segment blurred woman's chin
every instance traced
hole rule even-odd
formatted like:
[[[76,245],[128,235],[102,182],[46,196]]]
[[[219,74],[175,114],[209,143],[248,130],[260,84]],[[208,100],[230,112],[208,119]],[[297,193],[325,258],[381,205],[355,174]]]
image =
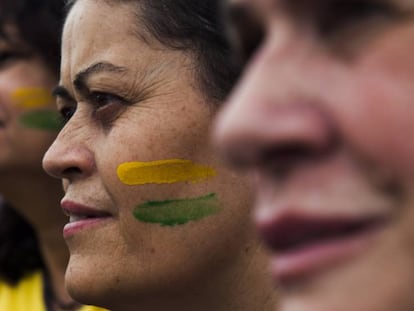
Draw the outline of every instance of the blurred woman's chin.
[[[326,271],[290,284],[281,286],[281,298],[279,311],[346,311],[350,310],[361,311],[385,311],[392,310],[407,311],[414,310],[414,299],[409,291],[412,277],[407,271],[409,271],[408,258],[396,255],[396,262],[401,264],[395,268],[393,261],[388,258],[388,264],[386,259],[376,256],[385,249],[379,252],[373,251],[365,256],[338,267]],[[392,252],[392,248],[388,249]]]

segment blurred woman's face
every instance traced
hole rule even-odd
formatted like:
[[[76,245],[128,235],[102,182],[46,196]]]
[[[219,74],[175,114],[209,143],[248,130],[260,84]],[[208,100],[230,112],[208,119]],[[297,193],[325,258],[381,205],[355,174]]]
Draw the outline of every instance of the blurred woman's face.
[[[240,46],[255,52],[242,80],[230,98],[218,124],[216,138],[226,156],[255,173],[257,195],[256,226],[274,253],[271,265],[272,276],[282,287],[281,311],[361,310],[368,311],[414,310],[412,288],[414,281],[414,141],[414,53],[414,1],[273,1],[269,0],[255,1],[233,0],[232,4],[246,6],[246,13],[255,24],[247,29],[262,29],[255,42],[244,32],[239,33]]]
[[[226,278],[228,272],[241,261],[250,236],[248,210],[250,194],[242,180],[223,168],[214,155],[208,141],[208,131],[215,107],[198,93],[189,55],[168,49],[155,42],[137,23],[136,10],[130,3],[121,2],[111,6],[105,1],[78,0],[72,9],[64,26],[62,64],[60,86],[56,88],[58,107],[68,121],[44,158],[44,167],[49,173],[62,179],[66,193],[61,205],[71,219],[63,231],[71,254],[66,276],[67,285],[72,295],[80,301],[113,307],[120,302],[125,305],[132,300],[141,300],[151,294],[154,300],[157,293],[190,291],[196,294],[199,287],[207,284],[214,279]]]
[[[46,150],[56,136],[58,122],[56,112],[55,103],[51,95],[51,91],[57,80],[56,77],[41,59],[28,50],[23,44],[18,44],[19,40],[14,28],[9,26],[7,39],[0,36],[0,170],[3,182],[7,182],[9,176],[18,176],[19,172],[27,173],[31,171],[43,174],[41,167],[41,160]]]

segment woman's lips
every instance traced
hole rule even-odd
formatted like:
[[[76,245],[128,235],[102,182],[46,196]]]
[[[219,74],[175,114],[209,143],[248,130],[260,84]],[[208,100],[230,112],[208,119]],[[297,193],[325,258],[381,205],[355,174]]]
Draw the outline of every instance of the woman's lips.
[[[84,206],[84,205],[69,201],[62,201],[61,205],[63,210],[65,214],[69,216],[69,223],[64,226],[63,233],[64,237],[67,238],[77,233],[82,230],[90,228],[104,223],[111,219],[113,215],[107,212]]]
[[[366,249],[384,226],[386,222],[386,217],[361,217],[357,218],[335,217],[320,217],[297,213],[280,216],[265,224],[259,224],[259,231],[264,241],[276,254],[271,265],[272,276],[283,285],[294,282],[310,275],[326,269],[347,259]]]

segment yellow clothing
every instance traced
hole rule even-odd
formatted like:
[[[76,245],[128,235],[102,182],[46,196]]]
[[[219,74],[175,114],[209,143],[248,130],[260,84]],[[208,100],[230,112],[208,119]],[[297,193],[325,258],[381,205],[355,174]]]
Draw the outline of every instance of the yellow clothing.
[[[47,311],[43,298],[43,280],[41,272],[37,272],[28,276],[22,280],[14,287],[0,280],[0,311]],[[104,309],[92,306],[84,306],[79,309],[79,311],[104,311]]]

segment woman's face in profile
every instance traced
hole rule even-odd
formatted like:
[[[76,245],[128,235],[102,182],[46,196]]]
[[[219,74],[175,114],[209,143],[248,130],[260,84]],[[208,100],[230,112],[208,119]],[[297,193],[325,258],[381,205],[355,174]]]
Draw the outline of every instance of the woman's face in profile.
[[[257,228],[273,253],[271,264],[272,277],[281,285],[281,311],[362,310],[367,311],[414,310],[414,298],[412,291],[414,280],[414,142],[414,53],[414,1],[310,1],[234,0],[228,2],[241,6],[253,25],[240,24],[234,19],[234,32],[244,52],[254,50],[243,77],[228,101],[217,127],[216,139],[228,157],[254,174],[257,199],[255,211]],[[260,29],[256,35],[244,29]],[[233,16],[241,16],[239,7]]]
[[[249,234],[248,221],[249,192],[239,177],[222,168],[211,150],[208,132],[215,107],[197,92],[197,82],[189,55],[178,51],[172,51],[156,42],[138,23],[134,6],[123,1],[110,6],[106,1],[78,0],[71,10],[64,27],[61,81],[55,91],[58,107],[67,123],[44,158],[44,167],[49,173],[62,178],[66,194],[61,205],[70,218],[70,223],[64,228],[64,235],[70,250],[71,256],[66,276],[67,285],[74,298],[91,303],[111,304],[114,299],[136,299],[142,295],[165,290],[171,291],[219,277],[216,272],[236,262]],[[146,36],[145,43],[139,33]]]
[[[22,43],[14,27],[9,26],[4,29],[8,38],[0,37],[0,171],[3,179],[7,180],[6,176],[18,176],[19,172],[27,173],[29,171],[41,173],[41,160],[44,153],[56,135],[57,129],[57,119],[55,103],[51,95],[51,90],[56,83],[56,78],[44,62]]]

